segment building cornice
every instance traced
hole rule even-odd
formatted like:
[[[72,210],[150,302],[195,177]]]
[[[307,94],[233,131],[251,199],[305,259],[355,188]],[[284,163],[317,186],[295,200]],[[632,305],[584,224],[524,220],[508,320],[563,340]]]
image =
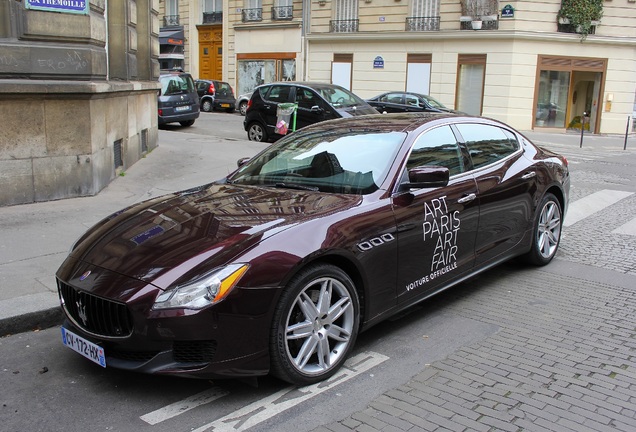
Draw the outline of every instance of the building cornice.
[[[636,42],[636,38],[628,37],[616,37],[597,35],[590,35],[582,42],[579,34],[571,33],[543,32],[537,32],[513,30],[480,31],[460,30],[443,30],[436,32],[388,32],[384,33],[374,32],[328,33],[313,33],[305,35],[308,41],[323,42],[370,41],[374,42],[383,41],[430,41],[453,40],[500,40],[504,41],[519,40],[568,43],[586,45],[613,45],[633,47]]]

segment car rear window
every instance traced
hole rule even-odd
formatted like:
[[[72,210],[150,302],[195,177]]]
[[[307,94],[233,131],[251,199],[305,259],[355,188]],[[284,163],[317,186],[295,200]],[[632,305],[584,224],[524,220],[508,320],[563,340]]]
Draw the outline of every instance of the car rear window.
[[[160,77],[161,89],[161,94],[166,96],[194,92],[195,90],[194,83],[190,75],[168,75]]]

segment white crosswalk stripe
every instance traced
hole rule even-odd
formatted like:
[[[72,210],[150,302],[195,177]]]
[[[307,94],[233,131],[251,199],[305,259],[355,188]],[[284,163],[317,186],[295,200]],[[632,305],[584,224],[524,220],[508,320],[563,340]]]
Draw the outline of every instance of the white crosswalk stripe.
[[[601,190],[576,201],[570,203],[566,217],[563,224],[565,227],[570,226],[604,209],[633,194],[632,192],[619,191],[613,190]]]

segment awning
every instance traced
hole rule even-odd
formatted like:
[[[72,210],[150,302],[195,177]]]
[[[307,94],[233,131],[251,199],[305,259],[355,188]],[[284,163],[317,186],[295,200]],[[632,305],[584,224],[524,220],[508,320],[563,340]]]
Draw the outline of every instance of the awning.
[[[184,46],[184,32],[182,28],[178,29],[172,29],[160,30],[159,41],[161,45],[173,45]]]

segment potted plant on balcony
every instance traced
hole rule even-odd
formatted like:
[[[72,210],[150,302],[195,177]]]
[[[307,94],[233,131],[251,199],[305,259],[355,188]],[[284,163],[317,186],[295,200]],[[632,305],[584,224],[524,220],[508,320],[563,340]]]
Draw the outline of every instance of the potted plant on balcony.
[[[587,37],[593,26],[598,24],[603,14],[603,0],[562,0],[560,9],[557,15],[558,22],[561,24],[568,24],[580,34],[582,42]]]
[[[462,0],[462,15],[459,20],[462,22],[470,22],[473,29],[478,30],[482,28],[483,21],[497,21],[498,16],[497,13],[497,0]]]

